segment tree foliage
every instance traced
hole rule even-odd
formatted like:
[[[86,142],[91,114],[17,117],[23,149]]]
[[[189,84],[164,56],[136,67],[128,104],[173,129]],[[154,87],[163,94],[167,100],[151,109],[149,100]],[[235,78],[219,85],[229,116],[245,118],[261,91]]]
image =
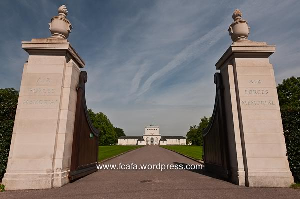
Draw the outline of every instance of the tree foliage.
[[[18,99],[18,91],[12,88],[7,88],[5,89],[0,89],[0,179],[3,178],[6,169],[8,156],[9,154],[11,140],[14,122],[17,105]]]
[[[116,133],[118,138],[122,136],[126,136],[123,129],[116,127],[114,127],[114,129]]]
[[[114,128],[112,124],[106,115],[101,112],[97,113],[95,113],[90,109],[88,109],[88,112],[91,120],[95,128],[98,129],[99,133],[99,145],[113,145],[117,143],[117,135]]]
[[[194,126],[190,126],[190,128],[186,135],[187,139],[187,143],[191,143],[191,145],[200,145],[201,139],[201,135],[200,137],[197,133],[197,127],[195,124]]]
[[[200,119],[200,122],[198,126],[194,125],[195,126],[190,126],[190,128],[186,135],[187,139],[187,142],[192,144],[193,145],[202,146],[203,144],[203,132],[205,128],[209,125],[210,118],[204,117]]]
[[[277,89],[280,106],[283,125],[288,158],[291,171],[292,171],[295,181],[300,182],[300,77],[294,78],[296,77],[292,77],[287,79],[283,80],[283,83],[278,85]]]
[[[294,78],[296,77],[290,77],[292,78],[285,79],[282,84],[279,84],[277,88],[279,101],[280,103],[280,108],[285,110],[286,109],[299,109],[300,105],[300,77]]]

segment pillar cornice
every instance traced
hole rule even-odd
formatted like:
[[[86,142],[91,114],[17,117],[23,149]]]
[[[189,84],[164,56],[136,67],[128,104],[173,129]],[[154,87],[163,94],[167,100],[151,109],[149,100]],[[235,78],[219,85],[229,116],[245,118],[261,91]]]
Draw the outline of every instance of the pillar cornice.
[[[267,58],[272,54],[275,52],[276,45],[269,45],[265,42],[256,42],[248,40],[247,41],[233,42],[218,61],[215,65],[217,70],[221,70],[219,69],[227,62],[228,62],[234,58]]]
[[[67,39],[44,38],[43,38],[41,39],[33,39],[30,41],[22,41],[22,47],[29,55],[40,54],[54,54],[52,53],[66,55],[68,56],[76,62],[80,68],[84,68],[85,64],[83,60],[78,54]]]

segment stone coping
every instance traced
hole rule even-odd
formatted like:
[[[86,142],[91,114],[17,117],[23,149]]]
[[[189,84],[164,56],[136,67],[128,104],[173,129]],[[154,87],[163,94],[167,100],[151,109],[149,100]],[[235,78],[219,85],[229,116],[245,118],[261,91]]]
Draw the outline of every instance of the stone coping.
[[[72,59],[74,59],[80,68],[84,68],[85,64],[83,60],[71,45],[69,41],[67,39],[47,38],[42,38],[38,39],[33,39],[30,41],[22,41],[22,48],[27,52],[30,54],[34,54],[37,52],[46,51],[44,52],[51,51],[51,54],[53,54],[53,51],[61,51],[61,50],[65,51],[70,55]]]
[[[224,64],[225,63],[230,60],[234,57],[239,58],[237,57],[246,58],[267,58],[272,54],[275,52],[275,45],[269,45],[265,42],[256,42],[248,40],[245,41],[233,42],[222,56],[215,65],[217,70],[219,70]]]

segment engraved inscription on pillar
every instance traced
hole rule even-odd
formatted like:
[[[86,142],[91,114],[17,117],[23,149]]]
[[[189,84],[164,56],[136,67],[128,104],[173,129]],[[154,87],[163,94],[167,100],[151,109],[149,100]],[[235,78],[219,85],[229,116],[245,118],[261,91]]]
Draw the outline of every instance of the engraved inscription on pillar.
[[[39,77],[36,82],[37,85],[50,85],[51,83],[51,81],[53,81],[51,78],[46,76],[47,77]]]
[[[25,78],[25,82],[22,87],[22,95],[23,97],[22,102],[23,108],[57,108],[59,104],[59,102],[61,91],[61,83],[62,77],[61,75],[51,74],[27,74]]]
[[[57,100],[53,99],[24,99],[23,102],[23,104],[30,105],[54,105],[58,103],[58,100],[56,99]]]
[[[262,80],[258,79],[251,79],[250,81],[249,79],[249,84],[261,84],[262,82]]]
[[[241,103],[242,101],[242,105],[249,106],[257,106],[261,105],[265,106],[270,105],[275,105],[274,101],[272,100],[242,100]]]
[[[254,88],[251,88],[247,89],[242,89],[244,90],[244,94],[248,96],[267,96],[269,93],[269,89],[260,89]]]
[[[55,94],[55,88],[50,88],[34,87],[30,87],[32,88],[28,88],[29,92],[33,94],[34,95],[50,95]]]
[[[248,80],[244,86],[247,86],[245,87],[241,87],[240,90],[240,99],[241,107],[243,108],[258,109],[262,108],[263,109],[271,109],[276,107],[276,101],[274,98],[274,89],[269,87],[266,87],[265,81],[266,80],[253,78]]]

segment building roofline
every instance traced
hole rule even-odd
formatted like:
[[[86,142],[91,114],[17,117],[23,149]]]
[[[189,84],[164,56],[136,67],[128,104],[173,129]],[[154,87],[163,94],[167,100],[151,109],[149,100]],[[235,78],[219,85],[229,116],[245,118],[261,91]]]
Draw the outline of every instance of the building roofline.
[[[122,136],[117,139],[139,139],[144,137],[142,136]]]

